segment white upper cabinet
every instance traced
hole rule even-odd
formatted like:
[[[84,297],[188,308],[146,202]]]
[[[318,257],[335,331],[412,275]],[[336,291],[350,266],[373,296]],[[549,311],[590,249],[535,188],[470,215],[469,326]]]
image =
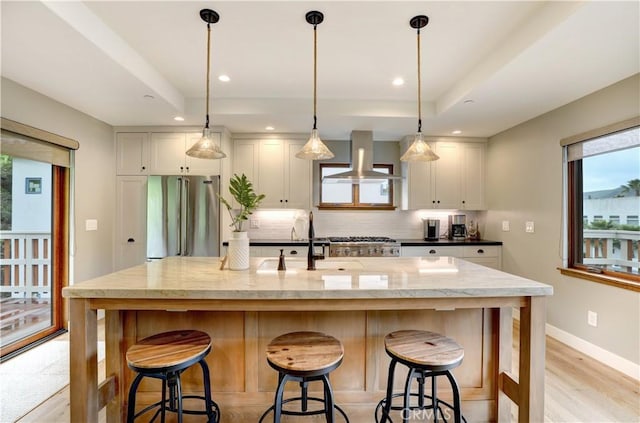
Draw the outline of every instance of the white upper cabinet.
[[[468,143],[464,145],[462,161],[462,194],[461,192],[462,204],[461,209],[472,210],[484,210],[487,208],[485,199],[486,163],[486,145],[477,143]]]
[[[402,172],[404,177],[402,191],[402,208],[406,210],[419,209],[442,209],[481,210],[486,208],[485,199],[485,157],[486,145],[482,143],[443,141],[428,143],[441,159],[431,162],[420,162],[402,163]],[[404,149],[408,146],[408,140],[403,144]]]
[[[201,137],[201,133],[192,132],[194,133],[152,133],[150,141],[150,158],[149,173],[156,175],[179,174],[206,175],[220,175],[220,161],[193,158],[186,155],[186,151]],[[212,137],[216,137],[219,145],[220,142],[220,133],[211,133]]]
[[[148,147],[149,149],[148,133],[117,133],[116,138],[116,152],[117,156],[116,163],[117,168],[116,171],[117,175],[148,175],[149,161]]]
[[[234,144],[234,157],[233,174],[245,174],[253,183],[255,191],[266,196],[261,204],[260,208],[297,208],[308,209],[311,205],[311,161],[296,158],[295,154],[303,147],[305,141],[281,139],[269,139],[255,140],[235,139]]]
[[[201,136],[201,132],[159,132],[155,133],[143,132],[136,133],[130,132],[121,132],[116,134],[117,175],[177,175],[181,174],[204,175],[220,175],[221,167],[220,160],[213,160],[199,159],[187,156],[186,152]],[[221,141],[221,133],[211,133],[219,145]]]
[[[432,195],[432,208],[449,209],[456,209],[460,208],[462,203],[461,194],[461,185],[462,173],[460,156],[463,145],[458,143],[448,142],[437,142],[435,145],[435,152],[440,157],[439,160],[432,162],[432,183],[434,188]]]

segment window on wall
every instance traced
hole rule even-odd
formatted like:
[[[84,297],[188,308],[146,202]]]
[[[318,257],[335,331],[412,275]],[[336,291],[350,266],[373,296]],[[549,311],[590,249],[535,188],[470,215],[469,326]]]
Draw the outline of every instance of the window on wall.
[[[393,209],[393,180],[369,180],[365,182],[357,183],[352,183],[334,180],[325,180],[323,177],[343,172],[351,169],[350,164],[335,164],[320,164],[321,187],[320,188],[320,201],[319,208],[324,209],[370,209],[389,210]],[[382,173],[389,174],[393,174],[393,165],[379,165],[373,165],[373,170]]]
[[[640,227],[638,223],[638,211],[640,207],[640,126],[629,128],[566,144],[567,206],[568,273],[640,291],[640,267],[639,263]]]

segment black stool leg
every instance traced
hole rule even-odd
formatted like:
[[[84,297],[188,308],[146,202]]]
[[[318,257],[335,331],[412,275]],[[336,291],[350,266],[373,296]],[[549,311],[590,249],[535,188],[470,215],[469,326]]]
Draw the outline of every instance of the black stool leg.
[[[203,377],[204,390],[205,400],[206,413],[209,419],[209,423],[219,423],[219,410],[217,404],[213,401],[212,396],[210,382],[210,377],[209,368],[204,358],[199,362],[202,369]],[[214,420],[212,421],[212,417]]]
[[[386,423],[388,419],[390,422],[390,417],[389,417],[391,409],[392,401],[393,387],[395,367],[397,362],[394,358],[392,358],[389,367],[388,373],[387,390],[386,394],[385,405],[382,411],[382,418],[380,423]]]
[[[324,385],[325,399],[325,403],[326,415],[327,423],[334,423],[335,419],[335,407],[332,389],[327,374],[322,375],[322,380]]]
[[[168,380],[165,374],[162,379],[162,385],[161,402],[160,407],[161,419],[161,423],[165,423],[166,413],[166,407],[167,401],[166,397],[167,383]]]
[[[410,367],[405,383],[404,394],[404,400],[403,405],[402,416],[403,423],[408,423],[411,412],[410,406],[411,386],[411,382],[417,369]]]
[[[454,399],[454,411],[455,415],[454,420],[455,423],[461,423],[462,418],[461,405],[459,387],[453,375],[450,371],[446,371],[446,375],[450,382],[452,387]]]
[[[274,423],[280,423],[282,411],[282,406],[284,389],[287,381],[290,379],[289,375],[284,374],[279,382],[278,387],[276,391],[274,405]]]
[[[143,377],[143,375],[139,373],[134,380],[129,390],[128,406],[127,417],[127,423],[133,423],[135,415],[135,401],[136,397],[135,395],[138,387]]]

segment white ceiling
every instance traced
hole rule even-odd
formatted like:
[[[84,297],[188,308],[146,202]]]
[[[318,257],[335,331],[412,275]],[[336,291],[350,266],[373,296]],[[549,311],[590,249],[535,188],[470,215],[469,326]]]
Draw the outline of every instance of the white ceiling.
[[[318,27],[318,126],[322,139],[348,139],[352,130],[373,130],[375,139],[397,139],[417,129],[417,98],[416,31],[408,26],[410,17],[426,13],[431,21],[422,31],[422,68],[423,132],[428,135],[449,135],[458,128],[464,136],[487,137],[640,72],[640,2],[580,1],[559,2],[525,1],[318,1],[314,2],[294,1],[90,1],[50,2],[1,0],[1,75],[114,126],[139,125],[203,125],[205,110],[206,52],[206,24],[199,18],[199,9],[210,8],[220,13],[220,22],[212,26],[211,124],[226,126],[233,132],[262,132],[270,124],[278,132],[308,132],[312,125],[313,28],[303,18],[308,10],[320,10],[326,18]],[[393,87],[390,81],[399,76],[406,80],[405,86]],[[224,73],[231,77],[230,83],[219,82],[217,76]],[[175,114],[186,117],[183,123],[173,121]]]

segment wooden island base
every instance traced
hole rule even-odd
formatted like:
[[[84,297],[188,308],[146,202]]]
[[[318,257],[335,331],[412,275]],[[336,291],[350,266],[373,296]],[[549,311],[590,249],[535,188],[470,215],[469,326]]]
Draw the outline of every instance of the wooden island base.
[[[463,412],[469,422],[510,421],[511,403],[518,405],[518,422],[538,422],[544,420],[545,303],[553,287],[454,258],[346,258],[338,261],[324,260],[325,270],[311,271],[296,269],[278,272],[272,268],[274,259],[252,258],[250,270],[235,272],[220,270],[216,258],[172,257],[138,266],[64,288],[63,295],[69,299],[70,321],[70,366],[71,422],[98,423],[98,410],[107,407],[107,423],[125,422],[126,398],[133,375],[123,359],[128,348],[142,338],[167,330],[192,329],[207,332],[213,340],[213,350],[207,358],[210,367],[215,400],[222,408],[223,421],[242,421],[234,418],[226,420],[224,410],[265,409],[273,402],[277,373],[268,366],[265,355],[266,345],[274,338],[287,332],[307,330],[324,332],[341,340],[345,350],[343,364],[330,375],[336,401],[345,407],[351,406],[361,413],[369,407],[372,422],[375,405],[384,397],[389,359],[384,350],[383,337],[391,331],[409,329],[435,331],[455,339],[465,350],[464,363],[453,372],[461,388]],[[105,309],[106,380],[98,385],[97,368],[97,311]],[[519,377],[511,376],[512,332],[512,308],[520,309]],[[160,385],[145,381],[139,392],[140,402],[152,402],[159,398]],[[199,375],[185,373],[184,388],[186,392],[200,390]],[[451,398],[450,386],[443,381],[439,396],[446,400]],[[396,385],[401,389],[403,376],[398,368]]]
[[[265,350],[271,339],[286,332],[302,330],[321,331],[340,339],[344,345],[345,355],[342,365],[330,375],[337,401],[341,404],[357,405],[361,413],[368,407],[372,422],[376,404],[384,397],[389,359],[384,350],[383,338],[389,332],[401,329],[424,329],[438,332],[454,338],[466,350],[463,364],[453,372],[461,387],[464,414],[469,422],[497,421],[497,366],[499,361],[510,362],[510,352],[505,350],[499,358],[499,310],[483,309],[457,309],[449,311],[424,310],[378,311],[296,311],[292,312],[192,311],[122,311],[108,317],[106,330],[111,334],[122,332],[122,349],[140,339],[158,332],[188,328],[207,332],[213,339],[213,348],[207,359],[211,370],[212,385],[215,401],[219,403],[224,417],[224,410],[249,405],[266,409],[272,402],[277,380],[277,373],[267,365]],[[158,382],[151,380],[139,388],[140,404],[155,402],[160,395]],[[201,390],[201,375],[196,368],[186,372],[182,378],[184,392]],[[121,360],[119,369],[107,369],[107,373],[124,375],[119,382],[119,392],[126,393],[134,375]],[[107,350],[109,367],[118,365],[119,350]],[[452,399],[448,383],[443,382],[438,395],[446,400]],[[402,388],[406,371],[396,371],[396,387]],[[321,390],[321,384],[311,384],[311,390]],[[511,346],[511,337],[500,341]],[[120,398],[125,409],[126,394]],[[297,388],[296,384],[289,384],[292,390]],[[502,337],[509,337],[506,330]],[[108,348],[113,347],[113,339]]]

